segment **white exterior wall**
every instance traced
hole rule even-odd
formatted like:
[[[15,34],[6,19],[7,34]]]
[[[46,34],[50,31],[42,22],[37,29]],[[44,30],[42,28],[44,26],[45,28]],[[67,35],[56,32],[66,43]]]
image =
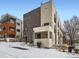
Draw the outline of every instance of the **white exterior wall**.
[[[34,38],[34,45],[37,45],[37,42],[41,42],[42,43],[42,47],[47,47],[49,48],[53,46],[53,40],[51,39],[49,37],[45,39],[36,39]],[[44,32],[44,31],[47,31],[48,32],[48,36],[50,36],[49,32],[52,32],[52,28],[49,26],[36,27],[36,28],[33,28],[34,31],[34,33],[38,33],[38,32]],[[34,37],[35,37],[35,36]]]
[[[34,45],[38,45],[35,43],[40,42],[42,43],[42,47],[51,48],[53,46],[52,41],[52,39],[35,39],[34,44]]]
[[[45,25],[43,24],[46,23],[51,23],[52,19],[52,3],[48,2],[46,3],[41,5],[41,26]]]
[[[52,1],[50,1],[41,5],[41,27],[37,27],[33,29],[35,34],[36,32],[40,32],[49,31],[47,32],[51,31],[52,33],[52,39],[49,38],[50,35],[49,34],[47,39],[34,39],[34,43],[36,46],[36,42],[41,41],[42,42],[42,46],[45,47],[52,47],[54,45],[58,45],[59,43],[58,44],[59,40],[58,30],[60,34],[60,28],[58,26],[58,21],[60,24],[59,20],[60,21],[58,16],[57,13],[56,9],[54,5],[53,3],[52,5]],[[56,25],[56,39],[55,36],[54,29],[54,25]],[[45,23],[49,23],[49,26],[48,27],[44,26]],[[56,15],[56,24],[54,21],[55,13]],[[56,40],[56,44],[55,42]]]
[[[54,20],[54,15],[56,11],[55,12],[54,4],[53,6],[51,1],[50,1],[46,3],[41,5],[41,26],[43,26],[45,22],[46,23],[50,23],[50,24],[52,28],[52,33],[53,39],[52,37],[53,44],[55,44],[55,40],[54,27],[54,23],[55,25]]]
[[[22,35],[23,31],[23,24],[21,20],[16,20],[16,34],[17,41],[20,41],[22,39],[23,33]],[[18,28],[20,31],[19,33],[17,30]],[[18,22],[20,25],[17,24]]]

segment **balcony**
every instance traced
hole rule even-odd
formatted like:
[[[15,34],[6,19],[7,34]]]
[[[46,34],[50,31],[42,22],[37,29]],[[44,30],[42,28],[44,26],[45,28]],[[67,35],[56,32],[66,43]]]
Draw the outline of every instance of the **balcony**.
[[[42,47],[49,47],[47,48],[52,47],[53,43],[53,35],[52,34],[53,30],[51,26],[49,24],[48,26],[44,26],[33,28],[34,34],[33,32],[34,45],[37,45],[37,42],[41,42],[42,43]]]
[[[9,27],[15,27],[16,25],[17,24],[9,23],[2,23],[4,24],[0,24],[0,26]]]
[[[0,30],[0,34],[14,34],[15,36],[16,32],[17,31],[9,30],[2,30],[1,32]]]
[[[39,32],[48,31],[52,31],[53,30],[51,26],[49,24],[48,26],[44,26],[38,27],[33,28],[34,32]]]

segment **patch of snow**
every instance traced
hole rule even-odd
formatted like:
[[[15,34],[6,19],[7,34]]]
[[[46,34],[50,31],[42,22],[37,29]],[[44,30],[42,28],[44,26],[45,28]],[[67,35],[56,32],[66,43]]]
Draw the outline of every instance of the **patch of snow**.
[[[33,46],[31,47],[27,45],[23,42],[1,42],[0,45],[0,58],[72,58],[76,57],[74,58],[79,57],[79,54],[71,53],[65,52],[61,52],[55,49],[49,49],[41,48],[37,48]],[[23,47],[29,49],[27,50],[22,50],[14,48],[11,47]]]

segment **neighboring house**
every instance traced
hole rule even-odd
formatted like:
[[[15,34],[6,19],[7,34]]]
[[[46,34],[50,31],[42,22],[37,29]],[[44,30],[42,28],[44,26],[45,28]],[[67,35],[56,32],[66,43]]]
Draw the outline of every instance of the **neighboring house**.
[[[27,39],[27,42],[32,42],[33,41],[35,46],[36,44],[37,46],[37,42],[41,42],[42,43],[42,47],[48,47],[49,48],[55,45],[63,44],[61,43],[63,42],[62,39],[61,35],[62,35],[61,29],[61,25],[60,20],[58,16],[57,12],[53,3],[51,2],[53,1],[49,1],[43,4],[41,4],[41,6],[33,10],[32,11],[25,14],[24,15],[24,33],[25,37],[24,35],[26,41]]]
[[[1,17],[0,24],[1,22],[0,27],[1,30],[0,31],[0,36],[1,36],[0,40],[3,40],[1,39],[8,41],[21,41],[22,37],[22,21],[16,18],[16,17],[9,14],[4,14],[6,15],[2,15]]]

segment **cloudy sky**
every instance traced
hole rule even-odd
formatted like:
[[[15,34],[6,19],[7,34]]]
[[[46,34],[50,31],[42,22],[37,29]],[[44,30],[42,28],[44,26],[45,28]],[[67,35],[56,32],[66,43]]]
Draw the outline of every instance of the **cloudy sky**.
[[[43,3],[47,1],[49,0],[0,0],[0,16],[6,13],[9,13],[21,19],[23,19],[23,14],[28,12],[31,11],[31,10],[36,8],[40,6],[42,2]],[[60,18],[62,22],[65,20],[69,19],[70,18],[75,15],[79,16],[79,0],[53,0],[53,1],[55,5]]]

